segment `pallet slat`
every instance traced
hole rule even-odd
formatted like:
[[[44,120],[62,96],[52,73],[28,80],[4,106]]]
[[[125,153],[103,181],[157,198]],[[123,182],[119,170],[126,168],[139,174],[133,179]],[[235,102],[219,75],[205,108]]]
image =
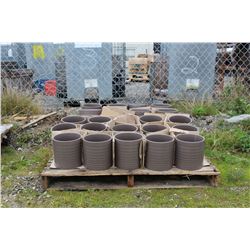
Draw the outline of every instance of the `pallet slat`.
[[[44,170],[41,175],[42,176],[60,177],[67,176],[114,176],[121,175],[119,176],[126,175],[211,175],[219,175],[219,173],[213,165],[210,165],[210,162],[206,159],[208,158],[204,158],[203,165],[201,169],[193,171],[182,170],[175,167],[167,171],[154,171],[149,169],[143,168],[137,169],[132,171],[120,169],[113,167],[107,170],[100,171],[88,170],[83,166],[80,167],[76,169],[60,169],[56,168],[54,161],[49,162],[48,167],[44,169]]]
[[[132,170],[132,171],[113,168],[107,170],[101,171],[88,170],[74,169],[55,169],[47,168],[43,171],[41,175],[44,176],[58,177],[69,176],[115,176],[120,175],[118,176],[127,175],[211,175],[209,176],[215,175],[219,175],[219,172],[217,172],[214,166],[206,166],[199,170],[191,171],[183,170],[175,168],[175,167],[170,170],[166,171],[154,171],[147,169],[140,169]]]
[[[207,159],[205,158],[201,169],[194,171],[190,171],[178,169],[175,167],[167,171],[155,171],[143,168],[132,170],[124,170],[113,167],[107,170],[99,171],[88,170],[82,166],[77,169],[57,169],[53,161],[49,162],[48,166],[41,174],[44,189],[50,188],[60,190],[75,190],[98,189],[114,189],[130,187],[129,188],[184,188],[196,187],[217,186],[220,173],[215,166],[211,165]],[[116,178],[111,183],[106,183],[107,178]],[[63,180],[57,180],[54,182],[50,181],[57,178],[63,178]],[[75,180],[77,178],[81,178],[80,182]],[[123,179],[117,182],[120,176]],[[75,181],[68,180],[74,178]],[[143,180],[139,179],[143,178]]]
[[[135,189],[159,189],[184,188],[191,188],[193,187],[198,188],[202,188],[206,187],[211,186],[208,181],[203,180],[199,180],[191,181],[187,180],[175,181],[169,180],[165,182],[161,181],[156,181],[149,183],[141,181],[136,181],[136,184],[132,187]],[[113,190],[119,189],[126,188],[128,187],[126,183],[114,184],[92,183],[80,182],[66,182],[60,181],[62,182],[58,182],[51,184],[50,189],[59,190],[63,191],[64,190],[84,190],[89,189],[108,190],[112,189]]]

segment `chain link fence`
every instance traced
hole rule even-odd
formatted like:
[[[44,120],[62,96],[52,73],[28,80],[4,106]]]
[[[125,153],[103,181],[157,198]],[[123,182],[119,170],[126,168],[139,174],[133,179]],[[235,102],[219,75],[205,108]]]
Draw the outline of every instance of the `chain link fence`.
[[[66,105],[79,105],[80,101],[89,102],[97,102],[102,104],[117,103],[135,103],[147,105],[156,102],[172,100],[216,98],[229,85],[243,84],[250,90],[250,43],[63,43],[59,44],[51,43],[12,43],[10,44],[1,44],[1,75],[2,89],[9,88],[25,91],[31,94],[35,100],[40,101],[43,108],[53,109],[62,108]]]

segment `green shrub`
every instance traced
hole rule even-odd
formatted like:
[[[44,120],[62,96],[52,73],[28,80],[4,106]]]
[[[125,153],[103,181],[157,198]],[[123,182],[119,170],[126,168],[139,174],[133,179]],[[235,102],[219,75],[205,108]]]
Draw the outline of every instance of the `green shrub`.
[[[33,97],[29,94],[25,92],[19,91],[15,89],[11,88],[5,88],[2,93],[1,100],[1,110],[2,116],[8,116],[13,115],[17,113],[26,115],[30,115],[41,114],[42,110],[38,103],[37,103],[33,101]]]
[[[246,153],[250,152],[250,133],[245,131],[240,127],[234,127],[230,129],[217,129],[211,132],[204,132],[203,135],[205,136],[206,140],[206,145],[211,149],[222,151],[235,152],[239,152]]]
[[[242,152],[249,153],[250,151],[250,133],[242,133],[240,137],[239,138],[239,139],[235,145],[235,149]]]
[[[250,114],[250,96],[248,87],[241,83],[237,83],[236,85],[232,85],[225,87],[224,91],[222,92],[217,101],[216,105],[219,111],[226,113],[230,115],[246,114]]]
[[[250,133],[250,119],[246,119],[248,120],[242,120],[239,124],[239,125],[242,129],[243,130]]]
[[[184,101],[174,102],[173,105],[176,108],[181,112],[187,113],[191,114],[196,117],[205,116],[214,115],[218,114],[218,111],[212,100],[208,99],[209,100],[199,100],[193,99],[192,101],[188,100]]]
[[[179,110],[179,111],[191,114],[196,117],[214,115],[218,114],[219,112],[227,114],[231,116],[241,114],[250,114],[250,94],[249,88],[245,85],[241,83],[236,84],[225,87],[224,91],[220,94],[217,100],[211,99],[204,96],[202,99],[198,99],[194,98],[193,100],[184,99],[184,101],[172,101],[173,106]]]
[[[216,107],[212,104],[209,104],[203,103],[205,104],[197,104],[193,107],[192,111],[192,115],[196,117],[204,116],[215,115],[219,112],[217,111]]]

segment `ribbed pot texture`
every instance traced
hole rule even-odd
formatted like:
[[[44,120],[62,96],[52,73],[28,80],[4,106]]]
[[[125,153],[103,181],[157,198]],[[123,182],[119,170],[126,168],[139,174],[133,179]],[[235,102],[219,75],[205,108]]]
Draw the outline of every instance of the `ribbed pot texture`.
[[[162,117],[161,117],[157,115],[144,115],[140,117],[140,122],[143,124],[150,122],[158,122],[162,121]]]
[[[97,116],[89,118],[89,122],[102,123],[106,123],[111,121],[111,118],[110,117],[102,116]]]
[[[107,128],[108,127],[104,124],[100,123],[96,123],[92,122],[93,123],[88,123],[81,126],[81,129],[84,129],[94,131],[105,131]]]
[[[159,108],[154,112],[159,113],[178,113],[178,110],[173,108]]]
[[[141,107],[143,108],[131,108],[130,110],[135,112],[135,115],[139,116],[143,116],[145,112],[146,113],[151,113],[151,112],[150,108],[145,108]]]
[[[126,131],[134,132],[137,131],[137,127],[133,125],[129,124],[120,124],[113,126],[112,130],[117,132]]]
[[[204,152],[205,144],[204,139],[202,136],[189,134],[181,134],[176,136],[176,142],[175,159],[175,163],[176,167],[185,170],[197,170],[201,168],[202,168],[203,164]]]
[[[91,116],[94,115],[100,115],[102,113],[102,109],[86,109],[82,108],[78,110],[79,115]]]
[[[190,133],[194,132],[198,132],[198,128],[194,126],[187,124],[179,124],[181,125],[176,125],[172,127],[178,129],[179,129],[190,132]],[[182,134],[181,132],[174,132],[175,135]]]
[[[167,127],[163,125],[153,124],[145,124],[144,126],[143,124],[142,130],[145,134],[150,133],[154,133],[162,131],[166,129],[167,129]]]
[[[97,103],[85,103],[82,107],[82,109],[102,109],[102,105],[101,105]]]
[[[192,122],[192,119],[186,116],[182,115],[172,115],[167,119],[171,122],[176,123],[185,123],[187,124]]]
[[[83,138],[83,156],[84,166],[89,169],[92,170],[105,170],[109,168],[113,165],[112,146],[112,137],[108,135],[104,134],[91,134],[93,135],[88,135]]]
[[[51,130],[52,131],[61,131],[71,129],[76,129],[77,127],[75,124],[71,123],[61,123],[59,124],[58,124],[52,127]]]
[[[62,118],[61,121],[64,122],[78,124],[84,124],[86,122],[86,118],[81,116],[71,115],[73,116],[67,116]]]
[[[55,165],[57,168],[66,169],[70,169],[78,167],[82,165],[81,154],[82,142],[81,135],[77,133],[62,133],[64,134],[59,134],[53,137],[52,141]]]
[[[126,132],[128,133],[120,133],[116,135],[115,136],[115,163],[116,167],[123,169],[130,170],[136,169],[140,167],[140,145],[142,141],[142,135],[138,133],[130,132]]]
[[[153,135],[148,135],[146,138],[146,144],[145,163],[145,167],[152,170],[158,171],[162,171],[171,169],[173,167],[174,153],[174,143],[175,145],[174,139],[172,136],[159,134],[155,134]]]

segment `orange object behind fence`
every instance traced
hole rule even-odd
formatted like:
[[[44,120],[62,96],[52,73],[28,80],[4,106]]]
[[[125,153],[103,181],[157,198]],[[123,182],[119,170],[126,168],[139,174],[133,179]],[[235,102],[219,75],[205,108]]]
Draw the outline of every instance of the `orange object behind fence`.
[[[49,80],[45,82],[44,91],[45,89],[45,94],[49,96],[56,96],[56,80]]]

